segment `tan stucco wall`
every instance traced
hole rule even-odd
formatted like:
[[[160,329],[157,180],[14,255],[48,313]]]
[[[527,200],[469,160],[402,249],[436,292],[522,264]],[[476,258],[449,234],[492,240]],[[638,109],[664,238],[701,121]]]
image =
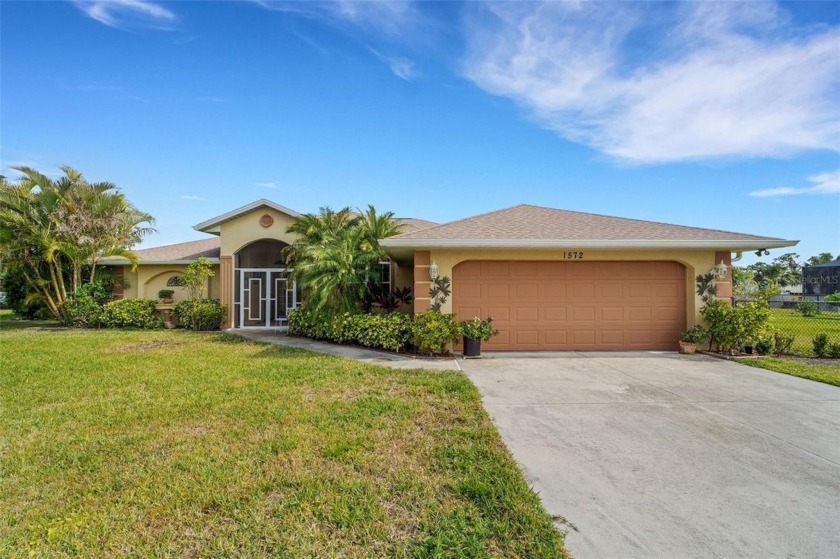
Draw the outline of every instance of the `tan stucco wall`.
[[[221,224],[220,228],[221,234],[221,255],[233,255],[243,247],[257,240],[264,239],[276,239],[291,244],[297,236],[286,233],[287,228],[293,223],[295,218],[267,207],[262,207],[237,217]],[[272,217],[274,221],[270,227],[263,227],[260,223],[261,217],[267,214]]]
[[[414,280],[414,271],[413,266],[402,266],[395,262],[394,261],[392,268],[393,275],[392,282],[392,289],[401,289],[407,287],[413,288]]]
[[[133,273],[130,267],[124,267],[125,280],[130,284],[124,291],[124,298],[135,298],[158,299],[158,291],[165,289],[171,289],[175,292],[173,297],[175,303],[190,298],[187,290],[182,287],[169,287],[165,284],[171,276],[183,274],[187,270],[187,265],[140,265]],[[216,276],[209,278],[207,297],[213,299],[220,298],[219,266],[212,266]]]
[[[703,303],[696,294],[695,283],[695,276],[709,271],[716,263],[714,250],[705,250],[589,250],[583,249],[584,261],[676,261],[686,266],[686,313],[688,326],[702,321],[699,311]],[[563,250],[486,249],[430,249],[430,259],[438,265],[440,276],[452,277],[452,270],[458,263],[470,260],[563,260]],[[441,307],[442,312],[452,312],[452,296]],[[421,303],[424,297],[428,297],[428,293],[422,293],[416,288],[415,298],[419,296]],[[427,281],[428,278],[415,278],[416,281]],[[572,247],[566,250],[577,250]]]

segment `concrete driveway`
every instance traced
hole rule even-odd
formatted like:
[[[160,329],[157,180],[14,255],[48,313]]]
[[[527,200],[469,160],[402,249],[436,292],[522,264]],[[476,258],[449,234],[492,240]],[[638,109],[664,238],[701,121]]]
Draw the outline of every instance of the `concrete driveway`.
[[[840,557],[840,388],[703,356],[647,353],[496,354],[484,359],[458,362],[482,393],[486,407],[506,443],[551,514],[566,518],[567,547],[576,558],[652,557],[673,558],[704,557]]]

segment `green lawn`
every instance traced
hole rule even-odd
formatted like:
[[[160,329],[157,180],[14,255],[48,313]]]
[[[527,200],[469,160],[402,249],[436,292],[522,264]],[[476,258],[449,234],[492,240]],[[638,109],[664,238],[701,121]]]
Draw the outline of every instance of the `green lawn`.
[[[812,338],[821,333],[826,333],[835,343],[840,343],[840,312],[830,311],[823,311],[819,315],[811,317],[805,317],[797,309],[771,309],[771,314],[774,327],[786,335],[795,335],[795,341],[792,349],[794,353],[802,355],[813,355]]]
[[[792,357],[781,358],[769,357],[763,357],[759,359],[739,359],[739,363],[800,377],[825,383],[840,386],[840,360],[834,359],[817,360]]]
[[[3,328],[0,338],[0,556],[116,556],[441,557],[566,557],[563,540],[500,440],[481,405],[478,391],[461,372],[396,371],[363,363],[286,348],[242,342],[224,335],[168,331],[141,332],[17,329]]]
[[[0,332],[17,329],[36,327],[43,327],[58,326],[58,321],[30,320],[23,319],[11,312],[13,311],[6,309],[2,309],[0,312]]]

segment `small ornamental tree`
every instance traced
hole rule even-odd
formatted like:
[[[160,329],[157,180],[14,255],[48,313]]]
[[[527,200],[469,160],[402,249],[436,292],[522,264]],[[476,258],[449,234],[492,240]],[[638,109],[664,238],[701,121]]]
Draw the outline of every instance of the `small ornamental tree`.
[[[188,265],[187,271],[181,277],[181,285],[187,289],[190,298],[189,302],[190,310],[188,314],[191,321],[193,330],[198,330],[200,325],[199,322],[200,315],[199,308],[202,304],[202,299],[206,295],[208,279],[215,275],[210,262],[206,257],[200,257]]]

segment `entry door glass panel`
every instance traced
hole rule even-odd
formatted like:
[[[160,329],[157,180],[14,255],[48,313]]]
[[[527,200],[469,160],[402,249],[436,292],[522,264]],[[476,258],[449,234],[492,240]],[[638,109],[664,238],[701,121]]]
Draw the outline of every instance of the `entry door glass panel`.
[[[266,302],[268,295],[268,286],[266,282],[266,276],[265,272],[242,271],[242,327],[255,327],[266,326]]]
[[[270,272],[271,289],[270,304],[270,321],[272,326],[279,326],[283,320],[287,319],[287,304],[286,289],[287,281],[282,272]]]

